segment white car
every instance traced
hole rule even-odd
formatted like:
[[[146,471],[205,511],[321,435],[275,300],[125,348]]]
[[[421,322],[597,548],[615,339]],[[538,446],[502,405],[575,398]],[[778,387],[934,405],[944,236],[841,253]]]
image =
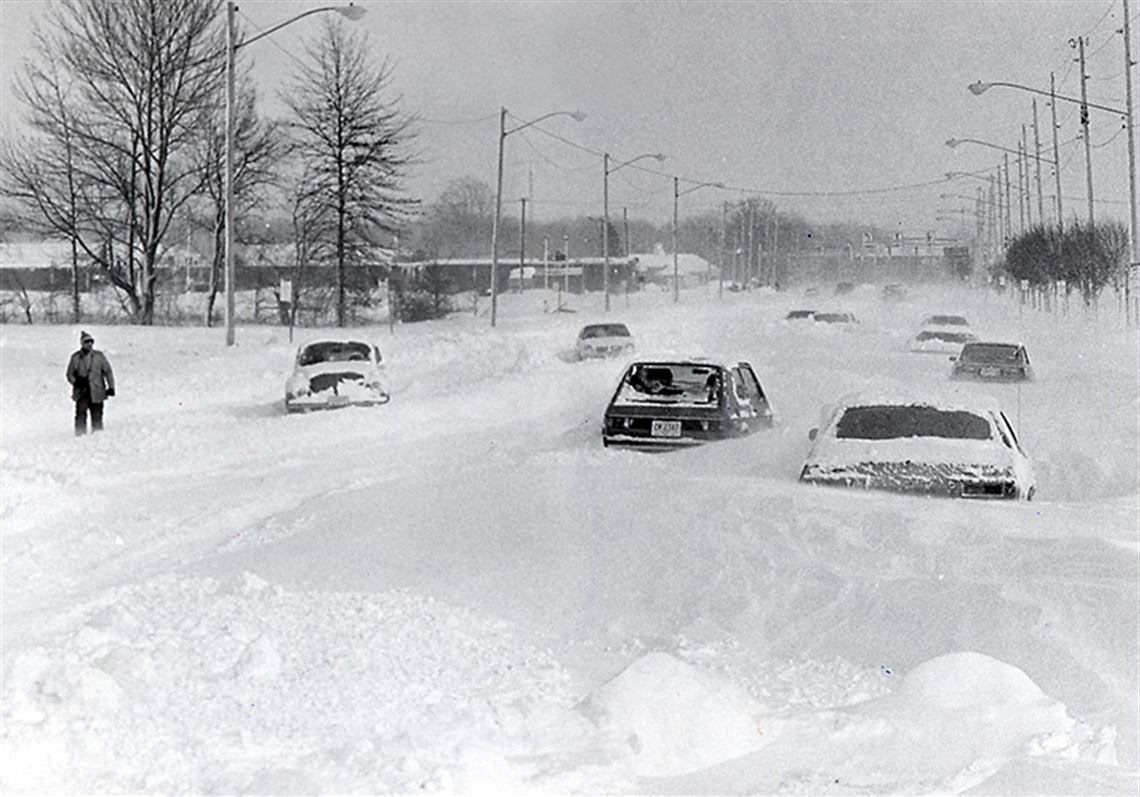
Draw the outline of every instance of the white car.
[[[575,346],[575,353],[579,360],[617,356],[631,352],[635,349],[635,341],[626,325],[621,323],[599,323],[584,326],[578,335]]]
[[[911,352],[930,353],[943,353],[956,354],[960,352],[965,344],[979,341],[978,336],[964,327],[946,326],[926,326],[919,331],[910,342],[910,348]]]
[[[298,349],[293,373],[287,380],[285,391],[285,404],[288,412],[294,413],[351,406],[367,406],[385,404],[390,400],[390,395],[384,388],[381,373],[381,355],[378,347],[363,341],[352,339],[326,339],[306,343]]]
[[[824,410],[822,427],[808,432],[813,444],[799,478],[807,483],[977,499],[1032,499],[1036,488],[1032,464],[1022,447],[1008,418],[991,399],[938,398],[929,400],[907,396],[849,396]]]

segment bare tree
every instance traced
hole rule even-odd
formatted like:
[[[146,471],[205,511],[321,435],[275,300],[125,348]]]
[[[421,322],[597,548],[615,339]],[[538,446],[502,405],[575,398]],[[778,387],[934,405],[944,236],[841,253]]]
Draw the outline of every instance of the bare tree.
[[[195,140],[208,130],[224,71],[225,39],[218,25],[220,0],[68,0],[51,8],[50,32],[37,34],[34,59],[27,60],[18,89],[33,135],[23,144],[4,151],[5,189],[58,234],[68,239],[103,271],[124,296],[133,316],[144,325],[153,322],[157,270],[163,239],[182,204],[202,189],[203,171],[190,152]],[[62,156],[66,166],[53,166]]]
[[[417,247],[432,257],[445,257],[468,256],[486,254],[493,218],[495,197],[492,187],[474,177],[469,176],[448,182],[436,202],[429,205],[419,226]]]
[[[342,25],[327,20],[322,33],[308,52],[309,63],[302,68],[291,91],[282,97],[295,118],[293,149],[310,178],[305,184],[306,218],[329,216],[335,232],[336,300],[337,325],[345,325],[349,267],[378,262],[391,255],[388,247],[381,243],[381,234],[395,235],[411,215],[418,202],[403,195],[404,170],[412,161],[405,148],[412,137],[412,118],[399,112],[397,101],[384,97],[392,76],[387,60],[377,67],[371,63],[366,39],[348,34]]]

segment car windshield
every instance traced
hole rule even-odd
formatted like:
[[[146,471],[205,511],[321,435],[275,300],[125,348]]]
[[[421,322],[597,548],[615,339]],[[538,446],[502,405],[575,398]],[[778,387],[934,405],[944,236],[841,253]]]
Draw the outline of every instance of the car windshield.
[[[808,310],[794,310],[789,312],[786,318],[789,319],[801,319],[810,317],[814,315],[814,311]]]
[[[987,344],[982,343],[967,345],[961,353],[961,359],[965,361],[984,363],[1016,363],[1019,359],[1019,348],[1013,345],[999,344]]]
[[[368,344],[362,342],[348,341],[326,341],[307,345],[302,351],[298,361],[300,365],[304,366],[327,362],[356,361],[370,361],[370,348]]]
[[[924,322],[926,325],[945,326],[970,326],[964,317],[953,315],[935,315],[930,317]]]
[[[990,424],[983,418],[971,412],[960,410],[944,410],[926,406],[881,405],[852,407],[845,410],[836,427],[836,438],[843,439],[882,440],[917,437],[934,437],[956,439],[988,440],[992,437]]]
[[[704,404],[718,403],[721,387],[725,382],[725,376],[721,367],[681,363],[642,363],[631,367],[623,384],[629,388],[632,398],[643,400],[666,401],[673,403]]]
[[[599,324],[584,327],[580,334],[580,339],[619,337],[629,337],[630,333],[627,327],[623,324]]]
[[[953,343],[965,343],[975,339],[975,337],[969,333],[945,331],[926,330],[921,332],[917,337],[918,342],[935,340]]]

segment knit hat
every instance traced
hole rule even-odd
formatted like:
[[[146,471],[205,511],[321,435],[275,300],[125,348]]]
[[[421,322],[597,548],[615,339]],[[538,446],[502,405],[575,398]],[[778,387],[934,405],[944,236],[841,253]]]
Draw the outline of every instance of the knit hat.
[[[88,341],[94,341],[94,339],[87,331],[82,331],[80,334],[79,339],[81,343]]]

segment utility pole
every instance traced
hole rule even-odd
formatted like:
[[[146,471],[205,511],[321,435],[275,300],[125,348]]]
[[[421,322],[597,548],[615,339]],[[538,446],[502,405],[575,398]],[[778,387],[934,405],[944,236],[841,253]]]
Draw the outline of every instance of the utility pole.
[[[1006,153],[1003,157],[1004,161],[1005,184],[1006,228],[1007,237],[1012,238],[1012,221],[1011,198],[1011,191],[1009,165],[1009,157]]]
[[[1081,91],[1080,122],[1082,126],[1086,159],[1087,192],[1088,206],[1088,218],[1090,227],[1094,225],[1094,201],[1091,156],[1091,143],[1089,131],[1089,110],[1087,102],[1087,77],[1085,67],[1085,45],[1083,37],[1077,37],[1076,42],[1079,52]]]
[[[544,235],[543,242],[543,274],[544,278],[543,282],[544,290],[548,290],[549,288],[548,272],[549,266],[549,237]]]
[[[1041,149],[1038,122],[1038,116],[1036,99],[1034,98],[1032,102],[1033,116],[1033,126],[1035,146],[1036,180],[1038,200],[1039,223],[1044,227],[1045,225],[1044,208],[1044,200],[1042,192],[1041,169]]]
[[[1021,138],[1017,144],[1017,210],[1021,218],[1020,232],[1025,234],[1025,180],[1022,173],[1025,169],[1025,124],[1021,125]]]
[[[747,246],[748,253],[747,258],[747,280],[750,285],[752,283],[755,273],[754,255],[755,251],[753,246],[755,226],[755,204],[750,198],[748,201],[748,223]]]
[[[1140,268],[1140,211],[1137,206],[1137,191],[1136,146],[1134,126],[1132,75],[1131,39],[1129,5],[1129,0],[1122,0],[1123,8],[1123,18],[1127,127],[1129,154],[1129,180],[1130,206],[1131,260],[1125,281],[1126,325],[1138,321],[1133,314],[1131,291],[1131,281],[1134,271]]]
[[[523,293],[525,284],[525,260],[526,210],[527,198],[521,198],[520,234],[519,251],[519,292]]]
[[[1054,170],[1056,187],[1056,196],[1058,227],[1058,232],[1063,232],[1063,211],[1058,140],[1058,127],[1056,113],[1055,74],[1051,72],[1050,77],[1050,100],[1052,121]]]

